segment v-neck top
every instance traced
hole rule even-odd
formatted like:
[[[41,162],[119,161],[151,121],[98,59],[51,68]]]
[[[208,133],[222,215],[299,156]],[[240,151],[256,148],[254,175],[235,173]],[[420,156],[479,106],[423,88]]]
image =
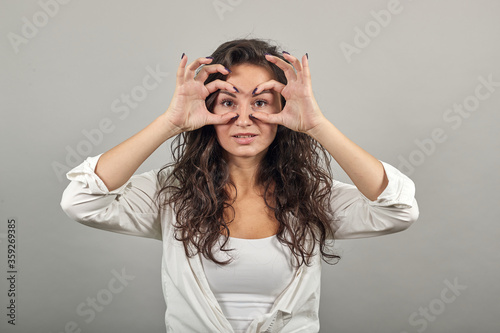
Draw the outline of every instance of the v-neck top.
[[[201,256],[204,271],[211,289],[215,296],[224,314],[236,333],[243,333],[254,319],[270,312],[273,304],[278,296],[290,283],[293,277],[294,270],[292,265],[290,249],[279,242],[278,237],[274,236],[258,239],[244,239],[230,237],[226,248],[233,249],[230,253],[220,251],[215,254],[217,260],[223,261],[233,258],[228,265],[219,265]]]

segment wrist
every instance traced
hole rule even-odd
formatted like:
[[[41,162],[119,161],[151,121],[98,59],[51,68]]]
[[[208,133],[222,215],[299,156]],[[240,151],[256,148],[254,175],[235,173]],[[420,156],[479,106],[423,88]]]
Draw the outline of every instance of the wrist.
[[[323,133],[328,133],[328,131],[331,131],[331,126],[334,126],[333,125],[327,118],[322,115],[315,126],[312,127],[308,130],[305,133],[310,136],[317,141],[320,141],[320,139],[323,135]]]
[[[164,113],[157,118],[156,118],[154,122],[157,123],[163,137],[165,137],[165,141],[172,137],[173,137],[183,132],[184,132],[184,130],[174,124],[173,123],[168,117],[166,113]]]

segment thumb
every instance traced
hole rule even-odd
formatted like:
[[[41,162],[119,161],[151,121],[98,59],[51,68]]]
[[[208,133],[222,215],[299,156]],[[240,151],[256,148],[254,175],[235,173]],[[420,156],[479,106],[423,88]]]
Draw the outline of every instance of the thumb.
[[[217,115],[212,113],[208,113],[207,118],[207,125],[213,125],[226,124],[232,120],[237,118],[238,114],[235,112],[229,112],[221,115]]]
[[[249,116],[253,118],[269,124],[276,124],[283,125],[283,118],[281,114],[282,113],[272,114],[266,113],[264,112],[256,111]]]

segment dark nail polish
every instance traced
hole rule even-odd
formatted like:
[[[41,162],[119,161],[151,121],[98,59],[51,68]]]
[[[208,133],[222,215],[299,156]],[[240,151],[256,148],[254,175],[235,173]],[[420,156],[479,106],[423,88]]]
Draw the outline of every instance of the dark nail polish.
[[[233,120],[234,120],[238,118],[240,116],[238,115],[235,116],[230,119]]]
[[[214,59],[214,58],[209,56],[207,57],[205,58],[207,59]]]
[[[182,60],[185,55],[185,53],[182,53],[181,58]]]
[[[249,114],[249,117],[253,119],[257,119],[253,114]]]
[[[309,59],[308,54],[307,52],[306,54],[306,58]]]
[[[286,51],[282,51],[282,53],[289,55],[290,55],[290,53]]]
[[[252,96],[253,95],[256,93],[257,89],[256,87],[252,92]]]
[[[233,90],[234,88],[235,92],[239,93],[239,90],[235,87],[233,85]]]
[[[264,55],[266,56],[267,55],[272,55],[269,53],[265,53]]]
[[[230,73],[231,73],[231,70],[225,67],[226,70]]]

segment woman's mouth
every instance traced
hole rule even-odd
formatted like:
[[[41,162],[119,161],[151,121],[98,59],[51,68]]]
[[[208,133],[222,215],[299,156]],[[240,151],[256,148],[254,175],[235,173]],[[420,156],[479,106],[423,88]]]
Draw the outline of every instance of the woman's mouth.
[[[232,136],[238,144],[249,144],[254,141],[257,136],[257,134],[249,133],[239,133],[237,134]]]

